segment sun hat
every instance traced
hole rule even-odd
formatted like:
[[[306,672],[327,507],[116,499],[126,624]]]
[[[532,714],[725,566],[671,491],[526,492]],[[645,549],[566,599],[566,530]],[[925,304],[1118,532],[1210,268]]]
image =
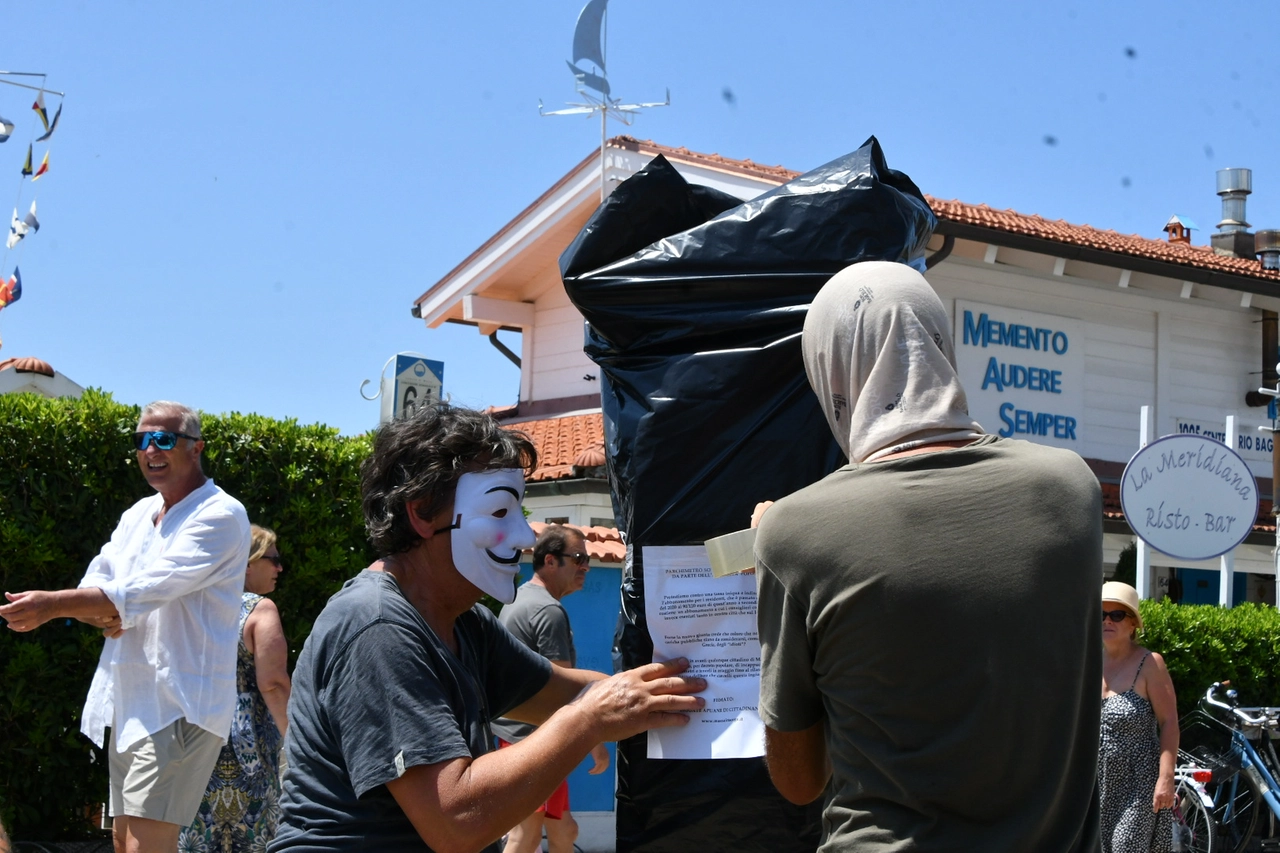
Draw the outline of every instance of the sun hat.
[[[1102,603],[1111,602],[1121,604],[1134,615],[1138,630],[1142,629],[1142,621],[1139,611],[1139,597],[1135,588],[1126,583],[1115,581],[1103,583],[1102,590]]]

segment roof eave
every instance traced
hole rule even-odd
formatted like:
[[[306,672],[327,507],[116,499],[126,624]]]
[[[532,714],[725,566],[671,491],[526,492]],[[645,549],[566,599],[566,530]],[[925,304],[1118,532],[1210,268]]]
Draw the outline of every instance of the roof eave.
[[[1280,281],[1269,278],[1255,278],[1192,265],[1146,258],[1123,252],[1112,251],[1056,240],[1011,232],[1003,229],[956,221],[939,215],[936,234],[946,236],[1106,266],[1238,291],[1270,296],[1280,295]]]

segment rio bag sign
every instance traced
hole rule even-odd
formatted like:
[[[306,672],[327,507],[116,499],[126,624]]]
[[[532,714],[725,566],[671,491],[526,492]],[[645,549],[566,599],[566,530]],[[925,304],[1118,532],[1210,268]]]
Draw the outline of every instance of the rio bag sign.
[[[1225,444],[1199,435],[1170,435],[1150,443],[1131,458],[1124,472],[1120,496],[1124,514],[1134,532],[1154,549],[1172,557],[1189,561],[1210,559],[1229,552],[1246,538],[1256,519],[1259,503],[1256,480],[1241,457]]]

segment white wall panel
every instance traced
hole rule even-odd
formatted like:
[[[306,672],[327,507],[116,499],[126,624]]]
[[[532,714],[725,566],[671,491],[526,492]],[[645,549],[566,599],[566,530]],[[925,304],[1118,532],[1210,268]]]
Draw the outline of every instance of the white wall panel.
[[[1054,276],[1008,264],[989,265],[953,256],[927,275],[951,313],[957,300],[980,302],[1013,310],[1037,312],[1085,322],[1084,405],[1079,452],[1085,457],[1125,463],[1137,448],[1139,407],[1158,404],[1156,432],[1164,435],[1174,430],[1175,416],[1216,422],[1236,413],[1244,430],[1252,431],[1265,412],[1243,406],[1243,396],[1257,381],[1251,373],[1260,369],[1260,335],[1256,311],[1240,310],[1229,301],[1183,300],[1166,295],[1176,283],[1153,280],[1150,284],[1170,286],[1146,292],[1134,287],[1120,288],[1096,281]],[[1256,475],[1270,476],[1269,466],[1249,459]],[[1165,387],[1157,387],[1157,375],[1164,377]],[[1001,258],[1018,258],[1002,251]]]

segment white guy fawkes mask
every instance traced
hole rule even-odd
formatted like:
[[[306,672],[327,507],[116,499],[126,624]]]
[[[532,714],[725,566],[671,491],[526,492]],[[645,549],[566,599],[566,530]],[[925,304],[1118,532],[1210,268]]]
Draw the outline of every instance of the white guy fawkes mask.
[[[518,564],[523,548],[534,546],[536,535],[525,519],[521,505],[525,489],[524,477],[521,469],[500,469],[462,474],[457,483],[454,504],[454,518],[451,546],[453,561],[460,574],[484,592],[505,604],[513,602],[515,594],[514,580],[519,570]]]

